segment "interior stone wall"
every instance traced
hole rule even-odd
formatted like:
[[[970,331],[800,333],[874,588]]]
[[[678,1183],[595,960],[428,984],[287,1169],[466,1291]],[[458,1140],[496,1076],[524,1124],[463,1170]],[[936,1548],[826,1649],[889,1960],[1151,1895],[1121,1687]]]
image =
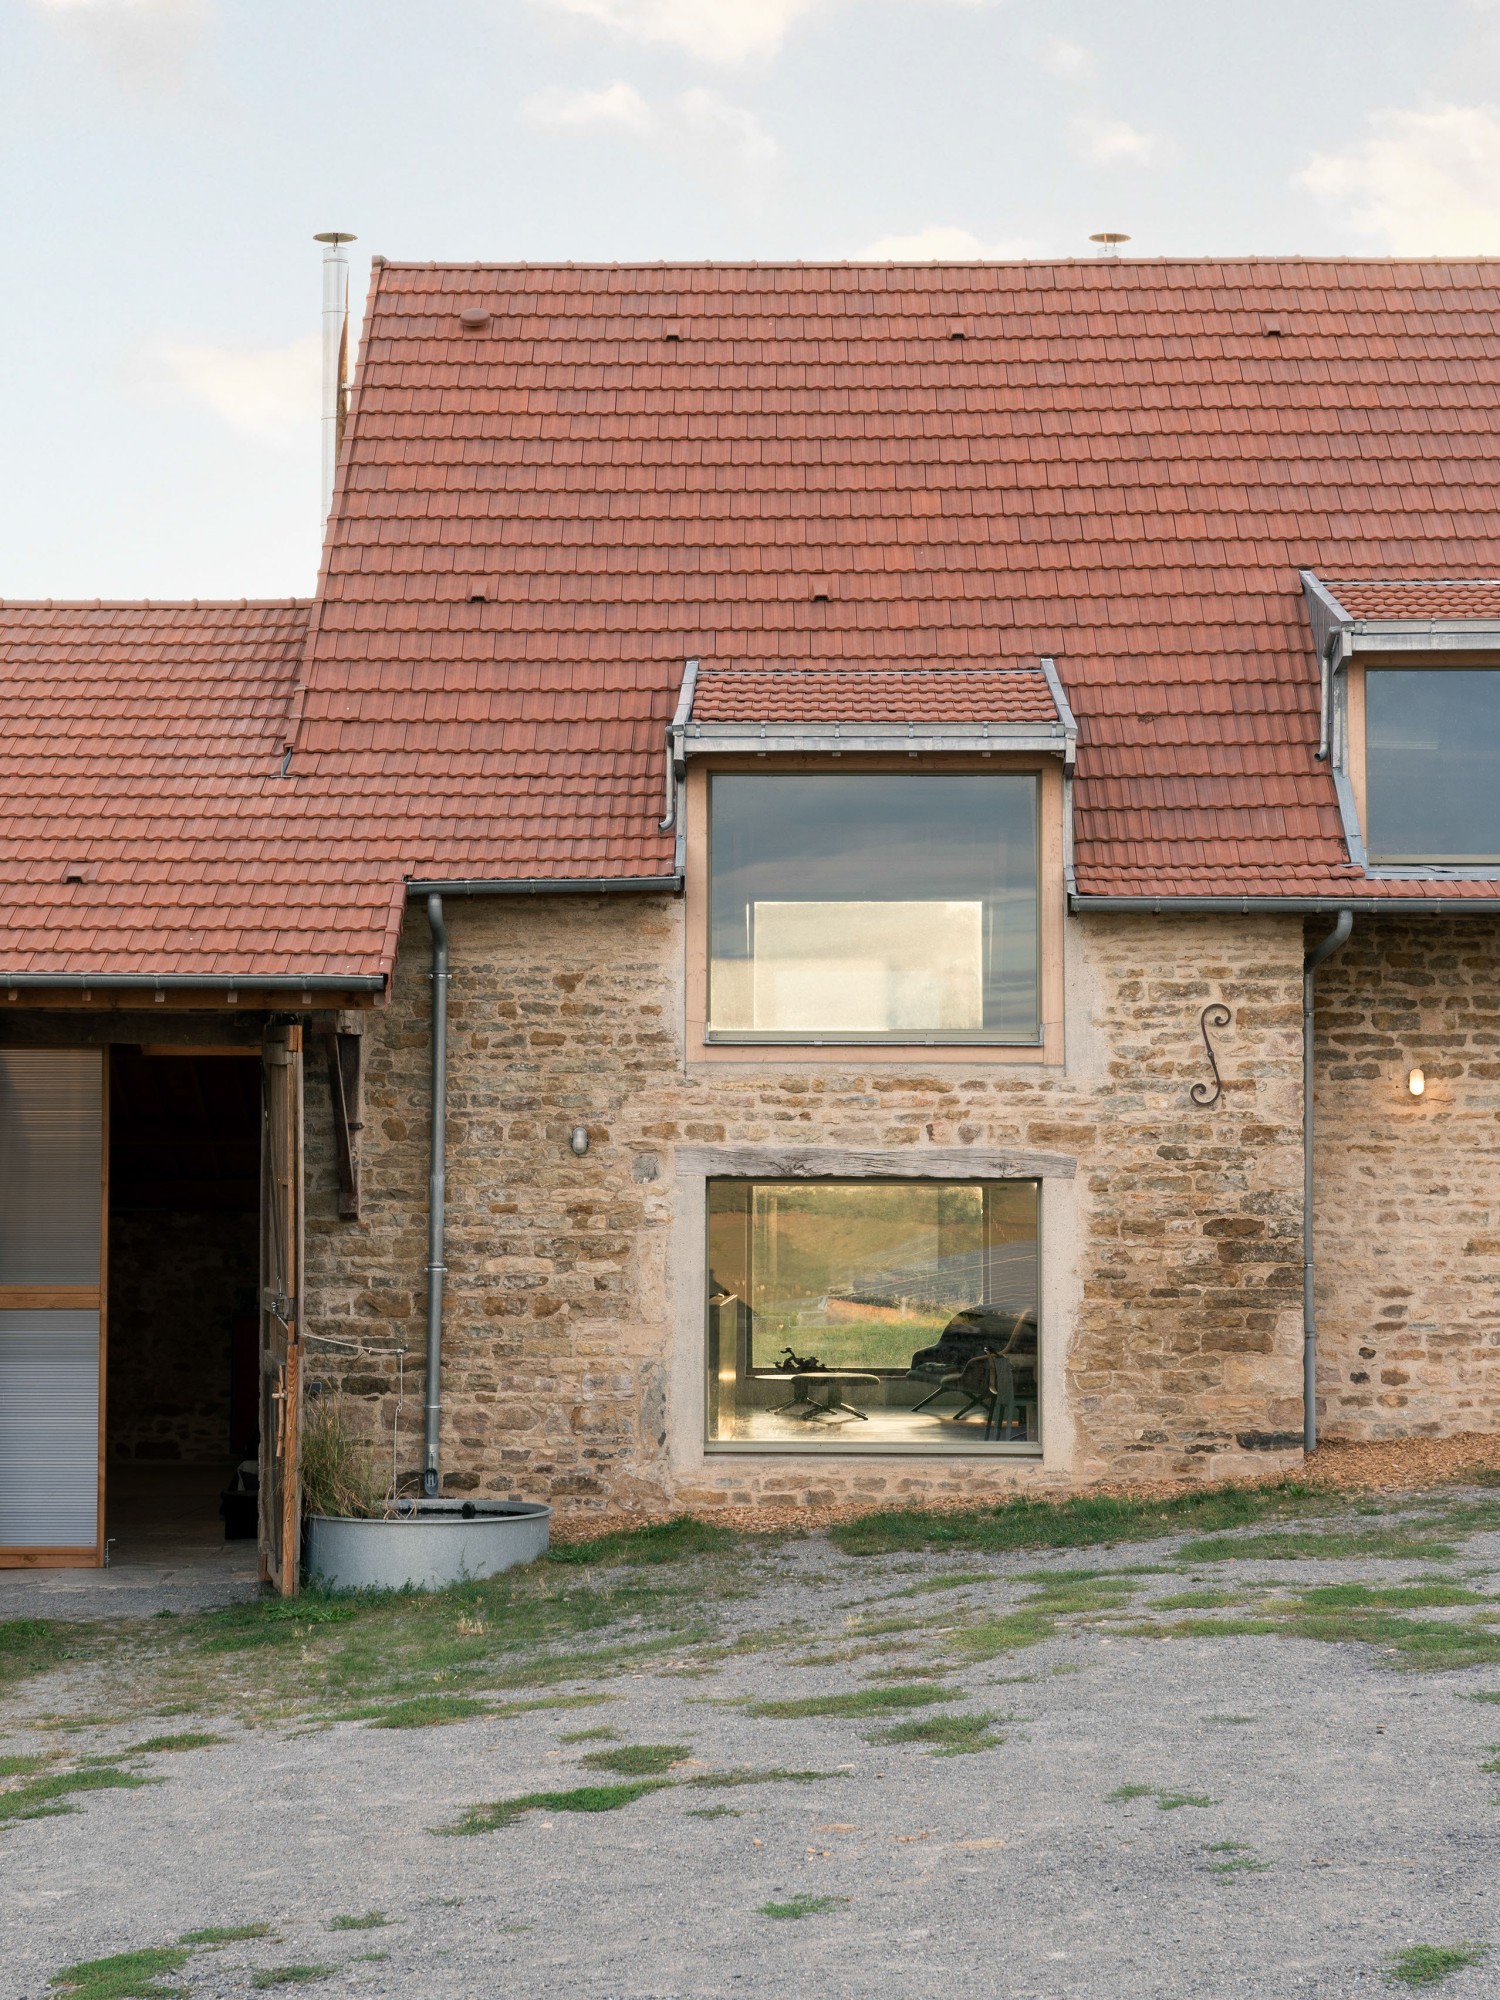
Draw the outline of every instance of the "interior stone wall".
[[[552,1497],[566,1511],[605,1514],[755,1500],[900,1499],[1072,1484],[1108,1473],[1241,1472],[1295,1462],[1300,1432],[1300,921],[1279,917],[1087,918],[1068,921],[1067,1065],[800,1063],[686,1063],[683,1044],[684,910],[673,898],[452,899],[444,1466],[450,1490]],[[696,1456],[702,1409],[668,1393],[672,1329],[668,1262],[676,1148],[792,1141],[853,1147],[1020,1146],[1077,1158],[1074,1240],[1043,1246],[1076,1270],[1072,1315],[1043,1329],[1065,1386],[1065,1409],[1050,1409],[1048,1460]],[[425,919],[414,911],[405,926],[390,1005],[366,1021],[362,1217],[339,1221],[325,1077],[309,1059],[308,1321],[313,1362],[390,1449],[397,1345],[407,1348],[399,1462],[418,1464],[426,1261],[430,949]],[[1199,1014],[1217,1000],[1234,1016],[1218,1037],[1223,1099],[1203,1109],[1188,1094],[1209,1076]],[[590,1152],[577,1159],[566,1142],[574,1125],[589,1127]]]
[[[237,1312],[254,1309],[259,1229],[254,1214],[124,1211],[111,1216],[106,1437],[110,1459],[224,1465],[230,1457],[231,1326]]]
[[[1357,916],[1350,943],[1317,977],[1315,1134],[1319,1400],[1323,1434],[1331,1438],[1378,1439],[1500,1429],[1500,922],[1493,918],[1387,920]],[[1419,1100],[1407,1088],[1411,1068],[1422,1067],[1427,1087]]]

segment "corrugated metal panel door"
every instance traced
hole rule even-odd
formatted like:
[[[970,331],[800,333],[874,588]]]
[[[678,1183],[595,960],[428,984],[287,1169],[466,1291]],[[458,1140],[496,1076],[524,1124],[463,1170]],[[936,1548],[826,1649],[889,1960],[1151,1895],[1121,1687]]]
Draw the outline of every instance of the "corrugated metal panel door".
[[[89,1050],[0,1050],[0,1549],[24,1558],[95,1553],[98,1544],[104,1071],[103,1053]]]

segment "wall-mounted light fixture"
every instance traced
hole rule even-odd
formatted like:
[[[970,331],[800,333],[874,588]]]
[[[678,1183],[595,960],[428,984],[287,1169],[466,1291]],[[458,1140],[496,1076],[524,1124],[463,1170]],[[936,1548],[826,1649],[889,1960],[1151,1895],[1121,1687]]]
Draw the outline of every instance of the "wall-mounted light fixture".
[[[588,1153],[589,1147],[589,1134],[586,1126],[579,1125],[572,1128],[569,1140],[570,1148],[575,1155],[581,1157]]]
[[[1407,1082],[1409,1092],[1415,1098],[1419,1098],[1425,1093],[1425,1075],[1423,1069],[1419,1067],[1414,1067],[1410,1070]]]

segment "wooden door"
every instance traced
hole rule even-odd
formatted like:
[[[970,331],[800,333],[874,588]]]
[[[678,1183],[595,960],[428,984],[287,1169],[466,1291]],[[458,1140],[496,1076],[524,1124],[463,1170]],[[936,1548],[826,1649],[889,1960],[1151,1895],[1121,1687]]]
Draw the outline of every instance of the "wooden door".
[[[300,1459],[303,1208],[302,1144],[303,1132],[302,1027],[294,1023],[269,1029],[263,1042],[260,1237],[260,1575],[286,1597],[298,1589],[300,1554]]]

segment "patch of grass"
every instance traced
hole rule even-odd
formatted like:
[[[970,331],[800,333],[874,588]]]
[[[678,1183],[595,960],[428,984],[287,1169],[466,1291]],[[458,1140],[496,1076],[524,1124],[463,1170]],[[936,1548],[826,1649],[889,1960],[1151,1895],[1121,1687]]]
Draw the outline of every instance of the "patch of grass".
[[[1468,1693],[1463,1697],[1474,1702],[1487,1703],[1500,1703],[1500,1690],[1488,1690]]]
[[[756,1717],[778,1719],[797,1719],[809,1717],[858,1718],[959,1699],[960,1695],[954,1690],[926,1682],[863,1687],[855,1692],[817,1695],[788,1699],[752,1701],[746,1705],[746,1713]]]
[[[995,1582],[996,1578],[990,1572],[951,1572],[940,1576],[927,1579],[897,1591],[894,1595],[899,1598],[914,1597],[966,1587]]]
[[[1217,1842],[1206,1848],[1208,1854],[1222,1857],[1208,1863],[1208,1872],[1221,1880],[1230,1880],[1240,1874],[1268,1872],[1271,1864],[1258,1857],[1244,1844],[1232,1842]]]
[[[978,1752],[999,1747],[1007,1739],[993,1731],[996,1722],[1012,1719],[994,1713],[978,1712],[973,1714],[930,1716],[914,1719],[879,1732],[867,1740],[886,1743],[922,1743],[932,1746],[933,1755],[948,1756]]]
[[[255,1973],[250,1982],[252,1989],[261,1990],[283,1986],[315,1983],[333,1976],[338,1969],[334,1966],[306,1963],[297,1963],[280,1967],[264,1969]]]
[[[184,1988],[160,1984],[162,1976],[176,1974],[189,1959],[191,1951],[181,1946],[148,1948],[75,1964],[61,1970],[48,1982],[51,1989],[85,2000],[157,2000],[157,1996],[181,1995]]]
[[[1386,1967],[1386,1976],[1392,1982],[1415,1988],[1439,1985],[1460,1970],[1483,1962],[1490,1956],[1490,1947],[1481,1945],[1436,1946],[1420,1944],[1408,1947],[1393,1956]]]
[[[594,1741],[618,1741],[618,1731],[605,1727],[594,1728],[561,1733],[557,1740],[562,1744],[573,1744]]]
[[[667,1521],[572,1542],[551,1545],[546,1561],[569,1565],[627,1565],[656,1564],[743,1549],[753,1538],[684,1514]]]
[[[588,1768],[609,1771],[625,1777],[658,1776],[691,1756],[691,1745],[679,1744],[637,1745],[623,1744],[613,1748],[589,1753],[580,1760]]]
[[[33,1619],[0,1620],[0,1687],[53,1667],[83,1649],[76,1634],[69,1633],[62,1622]]]
[[[1252,1724],[1259,1719],[1255,1717],[1235,1714],[1211,1714],[1201,1718],[1205,1723],[1219,1725],[1243,1725]]]
[[[965,1664],[978,1664],[1025,1647],[1046,1642],[1057,1635],[1057,1620],[1051,1611],[1038,1604],[968,1625],[947,1637],[944,1644]]]
[[[1160,1810],[1171,1811],[1187,1807],[1208,1808],[1220,1802],[1205,1795],[1174,1792],[1146,1784],[1124,1784],[1107,1795],[1107,1801],[1129,1801],[1148,1797],[1153,1799]]]
[[[190,1731],[152,1737],[129,1747],[122,1755],[157,1754],[183,1752],[224,1745],[227,1739],[209,1732]]]
[[[0,1756],[0,1779],[26,1775],[45,1768],[55,1758],[47,1755],[25,1755],[18,1754]]]
[[[525,1814],[536,1811],[596,1813],[624,1808],[650,1793],[670,1785],[670,1780],[656,1778],[627,1783],[538,1792],[471,1807],[458,1823],[433,1830],[443,1834],[476,1835],[511,1826]]]
[[[786,1920],[794,1920],[825,1913],[850,1901],[847,1897],[824,1896],[800,1894],[784,1901],[771,1901],[759,1907],[758,1913],[771,1918]]]
[[[1083,1615],[1116,1609],[1132,1599],[1140,1587],[1129,1580],[1116,1577],[1064,1575],[1051,1578],[1028,1602],[1024,1609],[1050,1615]]]
[[[1342,1583],[1309,1588],[1301,1592],[1301,1603],[1313,1609],[1340,1609],[1357,1607],[1402,1608],[1432,1608],[1469,1606],[1494,1602],[1485,1594],[1441,1580],[1429,1579],[1410,1584],[1387,1587],[1372,1587],[1359,1583]]]
[[[347,1914],[335,1916],[329,1920],[328,1929],[335,1932],[360,1931],[386,1927],[391,1921],[381,1910],[373,1910],[360,1915]]]
[[[491,1713],[489,1705],[476,1697],[456,1694],[436,1693],[410,1697],[385,1708],[371,1720],[371,1728],[402,1729],[444,1725]]]
[[[829,1527],[829,1536],[845,1554],[859,1556],[938,1548],[965,1548],[1001,1551],[1034,1548],[1094,1547],[1190,1532],[1213,1532],[1272,1519],[1347,1513],[1348,1500],[1329,1490],[1290,1480],[1263,1487],[1205,1489],[1159,1499],[1089,1494],[1056,1502],[1019,1498],[988,1507],[946,1513],[915,1508],[883,1510]]]
[[[1215,1537],[1186,1544],[1179,1552],[1181,1561],[1194,1564],[1229,1560],[1274,1561],[1306,1559],[1415,1561],[1448,1559],[1458,1554],[1454,1544],[1418,1538],[1410,1529],[1397,1527],[1384,1531],[1285,1530],[1252,1535]]]
[[[733,1808],[719,1803],[709,1807],[689,1809],[686,1816],[700,1819],[709,1820],[725,1817],[744,1817],[743,1809]]]
[[[152,1781],[112,1765],[101,1765],[96,1767],[33,1777],[15,1788],[0,1794],[0,1822],[37,1818],[69,1812],[75,1809],[68,1801],[72,1795],[92,1791],[139,1788]]]
[[[215,1948],[232,1943],[265,1938],[272,1934],[271,1924],[260,1922],[231,1927],[213,1926],[183,1934],[179,1939],[180,1945],[204,1948]]]
[[[694,1787],[723,1789],[765,1783],[792,1783],[803,1784],[847,1776],[847,1771],[798,1770],[772,1767],[759,1769],[751,1768],[739,1768],[720,1773],[710,1773],[695,1776],[686,1782]]]
[[[1247,1601],[1245,1593],[1205,1588],[1182,1592],[1166,1597],[1151,1600],[1150,1610],[1208,1610],[1243,1604]]]

